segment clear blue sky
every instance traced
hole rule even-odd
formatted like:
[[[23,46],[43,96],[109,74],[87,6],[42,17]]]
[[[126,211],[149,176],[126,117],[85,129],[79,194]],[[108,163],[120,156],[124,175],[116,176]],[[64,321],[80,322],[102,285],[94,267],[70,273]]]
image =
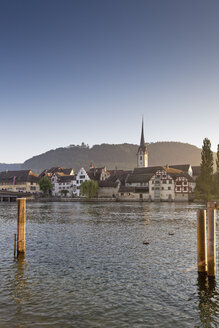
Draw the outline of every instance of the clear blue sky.
[[[104,143],[139,143],[142,113],[145,121],[145,138],[147,142],[166,141],[178,141],[187,142],[201,147],[203,138],[208,137],[212,143],[212,148],[215,152],[219,139],[219,0],[76,0],[0,0],[0,115],[1,129],[0,162],[21,162],[32,156],[53,148],[86,142],[90,145]]]

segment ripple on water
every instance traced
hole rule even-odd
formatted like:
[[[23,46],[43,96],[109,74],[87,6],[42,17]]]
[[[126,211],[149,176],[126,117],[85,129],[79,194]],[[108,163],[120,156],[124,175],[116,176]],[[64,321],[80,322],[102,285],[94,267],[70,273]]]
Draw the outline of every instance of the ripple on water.
[[[0,204],[0,218],[1,236],[0,251],[2,255],[0,261],[1,292],[0,297],[0,327],[141,327],[219,327],[218,310],[219,298],[217,285],[198,279],[196,271],[196,215],[197,205],[165,203],[156,204],[124,203],[89,204],[77,203],[27,203],[27,211],[26,258],[19,262],[13,259],[13,234],[16,230],[16,204]],[[149,245],[144,245],[142,241],[148,241]]]

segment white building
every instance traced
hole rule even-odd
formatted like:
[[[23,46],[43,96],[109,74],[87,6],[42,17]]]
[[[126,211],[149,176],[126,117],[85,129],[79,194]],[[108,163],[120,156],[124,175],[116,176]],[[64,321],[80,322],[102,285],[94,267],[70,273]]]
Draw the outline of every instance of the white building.
[[[52,175],[51,180],[53,186],[52,195],[55,196],[59,196],[72,197],[76,196],[79,197],[80,195],[80,185],[85,181],[91,180],[90,179],[87,173],[84,168],[81,168],[76,175],[65,175],[61,173],[57,173],[57,172]]]
[[[78,171],[78,172],[75,178],[75,180],[73,186],[73,193],[74,195],[79,197],[80,195],[80,185],[85,181],[91,180],[90,179],[87,173],[83,167]]]
[[[125,186],[121,186],[119,191],[119,195],[121,199],[127,198],[128,199],[136,199],[152,201],[188,201],[195,187],[195,183],[193,179],[189,174],[176,169],[171,168],[163,166],[156,167],[138,168],[134,169],[133,173],[128,176],[125,183]]]
[[[54,173],[51,178],[52,186],[53,184],[52,195],[55,196],[59,196],[72,197],[73,193],[73,187],[76,177],[75,179],[75,175],[61,175],[57,173]]]

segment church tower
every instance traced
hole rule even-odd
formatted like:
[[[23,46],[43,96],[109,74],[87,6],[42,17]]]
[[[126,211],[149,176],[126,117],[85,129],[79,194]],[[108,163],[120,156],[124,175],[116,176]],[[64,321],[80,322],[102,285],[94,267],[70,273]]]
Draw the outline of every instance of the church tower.
[[[148,167],[148,152],[146,144],[144,138],[144,134],[143,117],[142,120],[142,127],[141,136],[140,145],[138,149],[137,156],[137,167],[139,168],[144,167]]]

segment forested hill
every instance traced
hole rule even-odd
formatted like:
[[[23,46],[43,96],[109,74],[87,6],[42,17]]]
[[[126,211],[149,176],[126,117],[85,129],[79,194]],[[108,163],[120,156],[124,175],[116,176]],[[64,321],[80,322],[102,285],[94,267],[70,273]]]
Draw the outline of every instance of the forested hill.
[[[29,159],[20,167],[23,169],[32,169],[38,172],[42,170],[53,166],[72,167],[77,170],[81,167],[88,168],[91,160],[97,168],[105,165],[109,169],[132,169],[136,166],[136,154],[138,149],[138,145],[128,144],[102,144],[100,145],[96,145],[91,148],[61,148],[55,149]],[[156,142],[148,145],[149,159],[149,166],[172,164],[185,164],[189,163],[192,165],[200,165],[201,157],[201,149],[189,144],[176,142]]]

